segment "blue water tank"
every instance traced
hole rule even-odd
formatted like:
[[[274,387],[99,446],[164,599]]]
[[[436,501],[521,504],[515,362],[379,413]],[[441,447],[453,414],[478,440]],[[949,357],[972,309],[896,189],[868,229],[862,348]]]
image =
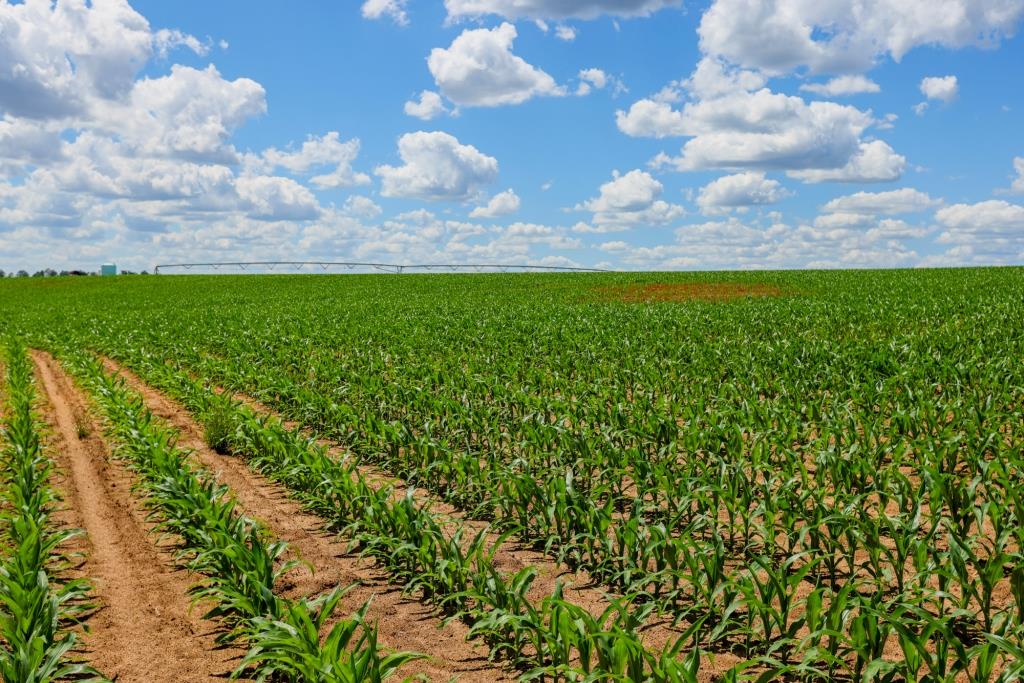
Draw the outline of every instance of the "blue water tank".
[[[101,276],[117,276],[117,268],[116,264],[103,264],[101,267]]]

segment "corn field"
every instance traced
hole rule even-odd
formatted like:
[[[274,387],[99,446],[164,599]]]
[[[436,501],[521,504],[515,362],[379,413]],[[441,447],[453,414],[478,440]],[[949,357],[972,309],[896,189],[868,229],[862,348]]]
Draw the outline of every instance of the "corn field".
[[[472,680],[591,681],[836,681],[1009,683],[1024,674],[1024,269],[796,273],[161,277],[0,283],[0,324],[13,341],[6,364],[1,665],[6,682],[101,676],[88,658],[88,614],[101,599],[84,580],[62,581],[61,545],[70,533],[47,516],[59,498],[46,484],[54,463],[39,444],[31,364],[23,347],[51,352],[90,406],[113,466],[127,468],[156,538],[172,538],[175,562],[193,578],[190,597],[223,644],[240,651],[226,676],[265,681],[374,681],[420,674],[441,655],[416,651],[400,638],[381,644],[370,601],[343,611],[347,584],[296,597],[287,591],[304,561],[281,531],[248,514],[215,469],[196,465],[177,428],[155,414],[117,368],[180,407],[204,432],[206,446],[284,493],[393,587],[426,606],[438,634],[457,627],[486,660]],[[535,563],[511,567],[508,549],[530,550]],[[596,600],[577,600],[581,576]]]

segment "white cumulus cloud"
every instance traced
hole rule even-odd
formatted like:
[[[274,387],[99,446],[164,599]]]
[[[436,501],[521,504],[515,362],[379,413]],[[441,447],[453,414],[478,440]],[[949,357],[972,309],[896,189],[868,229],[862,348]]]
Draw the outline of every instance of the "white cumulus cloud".
[[[493,29],[466,29],[446,48],[434,48],[428,58],[428,67],[441,93],[457,105],[489,107],[521,103],[533,97],[543,95],[556,96],[565,95],[565,89],[557,84],[551,76],[512,53],[512,46],[517,34],[516,27],[508,22]]]
[[[83,2],[49,2],[34,0],[23,3],[0,3],[0,109],[15,116],[40,119],[65,117],[85,113],[93,99],[117,100],[131,90],[136,75],[152,55],[155,40],[147,21],[124,0],[112,0],[87,4]]]
[[[915,47],[929,45],[956,48],[972,45],[989,46],[1014,33],[1024,11],[1024,0],[853,0],[846,2],[822,2],[818,0],[715,0],[702,17],[698,32],[702,50],[707,54],[723,57],[736,64],[780,75],[803,67],[815,72],[862,72],[871,68],[880,57],[887,55],[897,61]]]
[[[404,105],[404,110],[405,114],[424,120],[429,120],[448,112],[440,95],[434,91],[424,90],[419,95],[418,100],[409,100]]]
[[[360,195],[354,195],[347,198],[343,206],[345,213],[362,218],[372,219],[380,215],[383,210],[378,204],[368,197]]]
[[[469,214],[471,218],[493,218],[511,214],[517,211],[520,206],[520,199],[511,188],[493,196],[486,205],[474,208]]]
[[[989,200],[973,204],[959,203],[939,209],[934,216],[943,229],[936,239],[939,244],[947,245],[948,250],[944,256],[946,261],[965,263],[1019,263],[1024,254],[1024,206],[1000,200]]]
[[[648,99],[642,99],[633,103],[628,110],[617,110],[616,115],[616,124],[620,131],[632,137],[650,137],[657,138],[686,136],[689,130],[686,119],[683,113],[673,108],[670,103]]]
[[[725,211],[731,209],[759,205],[774,204],[790,194],[778,181],[766,178],[764,172],[744,172],[718,178],[701,188],[696,202],[706,214]]]
[[[956,99],[959,91],[959,85],[957,77],[953,75],[939,77],[924,77],[920,83],[919,88],[926,99],[913,107],[916,114],[921,115],[927,110],[930,101],[937,100],[947,104]]]
[[[886,142],[879,140],[859,143],[858,149],[844,166],[834,168],[790,171],[786,174],[807,183],[834,182],[887,182],[899,180],[906,166],[906,158],[896,152]]]
[[[406,9],[407,0],[365,0],[361,8],[362,16],[367,19],[375,20],[386,16],[399,25],[403,26],[408,24],[408,17]]]
[[[291,179],[282,177],[262,176],[241,177],[236,180],[237,192],[247,207],[249,215],[259,220],[303,220],[315,218],[319,213],[319,205],[313,195],[308,189]]]
[[[836,198],[827,202],[823,208],[824,212],[835,213],[839,212],[861,214],[891,214],[920,212],[933,208],[942,202],[932,198],[928,194],[912,188],[902,188],[896,190],[881,192],[860,192]]]
[[[1024,241],[1024,207],[1001,200],[988,200],[979,203],[971,204],[956,204],[939,209],[935,215],[937,221],[943,226],[961,236],[968,235],[979,237],[986,235],[1012,235]]]
[[[296,173],[303,174],[317,168],[334,167],[310,179],[317,188],[333,188],[367,184],[371,181],[367,174],[353,171],[352,165],[359,153],[360,143],[359,139],[341,140],[339,132],[331,131],[321,137],[309,136],[300,149],[295,151],[282,151],[272,148],[265,150],[263,156],[270,168],[280,167]]]
[[[266,112],[265,91],[261,85],[247,78],[226,81],[212,64],[203,70],[174,64],[169,75],[139,80],[132,89],[127,106],[118,102],[104,107],[98,115],[97,125],[120,137],[145,154],[216,160],[234,159],[235,151],[226,145],[234,130],[247,120]]]
[[[744,170],[782,170],[798,173],[807,172],[807,181],[818,182],[826,179],[859,180],[891,179],[902,171],[902,159],[884,143],[867,142],[862,138],[869,127],[889,123],[876,120],[870,112],[828,101],[806,101],[800,97],[776,92],[765,86],[768,77],[762,71],[737,68],[716,57],[704,57],[688,79],[671,82],[655,95],[634,102],[629,109],[616,111],[616,123],[621,132],[634,137],[690,137],[676,158],[661,152],[652,162],[653,167],[668,167],[683,171],[714,168]]]
[[[646,225],[662,225],[683,216],[686,212],[679,206],[660,199],[664,189],[662,184],[645,171],[635,169],[623,174],[614,171],[613,179],[600,186],[599,195],[577,205],[575,209],[593,212],[592,225],[579,225],[574,229],[578,232],[606,232]]]
[[[927,77],[922,80],[919,87],[921,92],[930,100],[934,99],[949,103],[956,97],[959,89],[957,76],[950,75],[942,77]]]
[[[649,119],[669,126],[662,134],[674,133],[691,137],[684,145],[680,156],[659,161],[680,170],[714,168],[802,170],[807,169],[836,169],[845,166],[860,149],[860,136],[873,121],[871,114],[852,107],[829,102],[806,102],[799,97],[780,94],[764,88],[752,93],[740,91],[720,97],[687,103],[681,111],[659,109],[657,117]],[[619,119],[621,129],[625,120]]]
[[[429,200],[468,200],[477,194],[482,187],[494,181],[498,173],[498,162],[495,158],[482,153],[474,146],[461,144],[455,137],[447,133],[419,131],[402,135],[398,142],[398,153],[404,164],[399,166],[381,165],[374,170],[382,182],[381,195],[389,197],[412,197]]]

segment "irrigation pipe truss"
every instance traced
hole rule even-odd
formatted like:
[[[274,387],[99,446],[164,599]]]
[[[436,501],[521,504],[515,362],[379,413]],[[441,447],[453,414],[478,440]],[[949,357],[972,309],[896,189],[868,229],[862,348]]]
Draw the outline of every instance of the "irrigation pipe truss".
[[[429,271],[463,271],[482,272],[491,271],[506,272],[515,270],[528,271],[604,272],[612,272],[605,269],[576,267],[531,265],[525,264],[396,264],[361,262],[288,261],[246,261],[242,262],[222,262],[159,264],[155,266],[154,272],[158,274],[163,270],[174,269],[210,268],[217,270],[224,268],[238,268],[242,270],[265,268],[271,270],[278,266],[300,269],[304,266],[318,266],[325,271],[333,267],[341,267],[350,270],[357,268],[367,268],[386,272],[401,273],[411,270]]]

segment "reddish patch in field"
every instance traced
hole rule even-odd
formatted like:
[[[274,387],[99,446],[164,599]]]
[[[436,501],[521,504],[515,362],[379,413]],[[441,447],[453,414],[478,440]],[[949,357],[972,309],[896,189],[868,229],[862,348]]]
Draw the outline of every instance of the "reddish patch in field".
[[[773,285],[718,282],[719,283],[661,283],[603,287],[598,289],[602,301],[615,301],[631,303],[675,302],[696,301],[726,301],[750,297],[773,297],[782,295],[782,291]]]

